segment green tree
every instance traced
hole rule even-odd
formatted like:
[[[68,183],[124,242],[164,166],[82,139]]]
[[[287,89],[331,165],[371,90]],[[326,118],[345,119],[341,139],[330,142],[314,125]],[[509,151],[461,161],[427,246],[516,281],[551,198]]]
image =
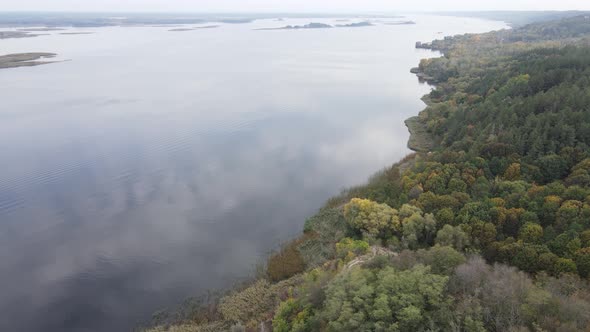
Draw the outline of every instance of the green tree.
[[[436,214],[436,219],[438,224],[440,225],[453,224],[455,216],[452,209],[450,208],[444,208],[439,210]]]
[[[568,167],[566,160],[562,157],[554,154],[550,155],[544,156],[538,159],[537,164],[541,171],[543,177],[543,181],[546,183],[556,180],[561,179],[567,175]]]
[[[291,298],[290,298],[285,301],[281,302],[272,321],[273,331],[278,332],[313,332],[311,318],[313,315],[311,306],[305,305],[301,301]]]
[[[402,241],[405,246],[411,249],[417,249],[418,247],[431,244],[436,230],[436,222],[432,214],[423,214],[419,208],[407,204],[402,206],[399,212],[399,215],[401,219],[402,227]]]
[[[586,248],[589,247],[590,247],[590,230],[586,230],[580,234],[581,246]]]
[[[564,258],[558,258],[555,264],[555,269],[554,267],[555,275],[559,275],[563,273],[577,273],[577,268],[575,263],[572,259]]]
[[[535,244],[540,243],[543,237],[543,229],[540,225],[532,223],[526,223],[521,229],[519,233],[519,239],[524,242],[531,243]]]
[[[590,277],[590,248],[585,248],[578,250],[575,257],[575,262],[577,266],[578,271],[581,277],[586,278]]]
[[[452,274],[456,267],[464,263],[466,258],[462,254],[451,247],[447,246],[438,246],[438,245],[426,250],[422,250],[418,251],[419,261],[424,264],[430,267],[433,273],[447,275]]]
[[[409,270],[400,271],[387,267],[377,272],[357,268],[336,278],[327,288],[325,306],[321,316],[326,323],[329,331],[374,331],[378,330],[401,331],[416,331],[425,330],[432,326],[442,328],[449,325],[442,312],[448,310],[449,303],[444,293],[448,278],[430,273],[430,268],[421,265],[417,265]]]
[[[449,246],[455,249],[460,251],[464,249],[469,243],[469,238],[467,234],[458,226],[445,225],[442,229],[438,231],[436,236],[435,243],[442,246]]]
[[[571,200],[565,201],[557,211],[556,214],[556,223],[555,225],[558,230],[565,231],[570,224],[584,222],[581,218],[581,214],[583,203],[578,201]]]
[[[461,226],[464,231],[469,235],[470,239],[470,243],[480,248],[484,248],[496,240],[497,231],[495,226],[491,223],[486,223],[482,221],[476,220],[468,224]]]

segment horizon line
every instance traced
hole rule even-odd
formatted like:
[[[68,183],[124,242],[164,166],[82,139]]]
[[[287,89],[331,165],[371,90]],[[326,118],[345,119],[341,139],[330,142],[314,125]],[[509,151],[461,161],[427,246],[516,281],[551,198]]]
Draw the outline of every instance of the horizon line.
[[[523,10],[519,9],[509,10],[484,9],[480,10],[465,10],[461,9],[455,10],[433,10],[429,11],[417,10],[404,10],[400,11],[390,10],[341,10],[329,11],[325,10],[303,11],[260,11],[238,10],[233,11],[213,10],[205,10],[201,11],[193,10],[119,10],[112,11],[104,10],[70,10],[48,9],[46,10],[0,10],[0,15],[6,13],[106,13],[141,13],[184,14],[262,14],[266,15],[275,14],[364,14],[420,14],[443,13],[536,13],[547,13],[552,12],[556,13],[563,12],[590,12],[590,9],[584,10],[580,9],[562,10],[555,10],[551,9],[545,10]]]

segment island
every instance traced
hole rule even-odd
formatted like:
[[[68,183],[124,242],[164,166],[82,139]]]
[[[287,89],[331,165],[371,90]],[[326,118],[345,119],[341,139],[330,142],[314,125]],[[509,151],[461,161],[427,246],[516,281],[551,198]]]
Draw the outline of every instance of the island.
[[[170,32],[177,32],[192,31],[195,29],[193,28],[176,28],[168,30]]]
[[[79,35],[94,34],[94,32],[62,32],[58,34],[62,35]]]
[[[347,24],[342,24],[336,25],[336,27],[341,28],[345,28],[364,27],[373,26],[375,25],[368,21],[362,21],[364,22],[359,22]]]
[[[274,28],[264,28],[254,29],[257,30],[290,30],[311,29],[318,29],[333,28],[333,26],[327,24],[321,23],[308,23],[310,24],[302,25],[289,25],[284,27]]]
[[[217,28],[220,26],[218,25],[210,25],[206,26],[195,27],[185,28],[176,28],[168,30],[168,31],[172,32],[176,32],[191,31],[203,29],[210,29]]]
[[[60,31],[67,30],[62,28],[48,27],[42,27],[40,28],[24,28],[18,29],[18,31],[29,32],[39,32],[56,31]]]
[[[209,25],[207,26],[202,26],[193,28],[197,30],[200,29],[212,29],[220,27],[220,25]]]
[[[0,39],[18,38],[22,38],[35,37],[40,36],[37,34],[31,34],[30,32],[22,31],[0,31]]]
[[[166,14],[162,13],[157,14],[148,12],[126,13],[122,16],[111,13],[102,13],[94,15],[88,15],[88,13],[78,12],[54,12],[49,15],[31,15],[31,12],[14,12],[6,11],[0,15],[0,27],[17,27],[29,29],[53,29],[69,27],[112,27],[116,26],[127,27],[131,27],[161,25],[181,25],[204,24],[213,24],[222,23],[235,24],[250,23],[257,19],[267,18],[267,15],[248,16],[226,14],[222,16],[214,14],[192,13],[170,13]]]
[[[322,23],[311,23],[304,25],[288,25],[283,27],[277,28],[266,28],[254,29],[257,30],[292,30],[315,29],[328,29],[336,27],[337,28],[358,28],[374,26],[374,24],[368,21],[364,21],[362,22],[358,22],[346,24],[338,24],[334,26],[328,24]]]
[[[388,25],[414,25],[417,23],[413,21],[398,21],[396,22],[386,22],[383,24]]]
[[[251,23],[256,19],[250,18],[224,18],[226,19],[222,19],[218,20],[219,22],[229,24],[242,24]]]
[[[53,53],[38,53],[23,53],[11,54],[0,56],[0,69],[12,68],[28,66],[34,66],[52,63],[56,61],[37,61],[35,60],[43,59],[52,58],[57,55]]]

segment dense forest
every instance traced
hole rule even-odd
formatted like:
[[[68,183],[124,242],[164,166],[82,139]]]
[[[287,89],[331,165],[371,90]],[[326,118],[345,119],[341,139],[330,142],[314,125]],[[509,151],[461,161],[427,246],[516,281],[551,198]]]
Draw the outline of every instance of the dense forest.
[[[425,99],[429,106],[412,122],[429,145],[376,175],[365,185],[352,188],[327,202],[318,214],[306,221],[303,235],[270,257],[260,278],[222,297],[196,301],[191,309],[164,319],[152,331],[467,331],[589,331],[590,323],[590,18],[584,16],[528,25],[517,29],[474,35],[464,35],[433,42],[428,46],[444,53],[443,57],[421,61],[419,69],[437,85]]]

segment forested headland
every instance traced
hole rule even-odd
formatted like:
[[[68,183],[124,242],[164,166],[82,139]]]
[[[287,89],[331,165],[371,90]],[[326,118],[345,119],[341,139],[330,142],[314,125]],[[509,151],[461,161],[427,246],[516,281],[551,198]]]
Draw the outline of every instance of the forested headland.
[[[513,30],[456,36],[432,42],[429,47],[443,52],[443,57],[421,61],[419,70],[436,82],[436,88],[427,96],[428,106],[412,123],[430,144],[374,176],[365,185],[349,189],[331,200],[313,217],[305,222],[303,235],[270,257],[260,278],[223,296],[194,302],[193,307],[161,321],[152,331],[429,331],[589,331],[590,325],[590,17],[581,16],[557,21],[532,24]]]

